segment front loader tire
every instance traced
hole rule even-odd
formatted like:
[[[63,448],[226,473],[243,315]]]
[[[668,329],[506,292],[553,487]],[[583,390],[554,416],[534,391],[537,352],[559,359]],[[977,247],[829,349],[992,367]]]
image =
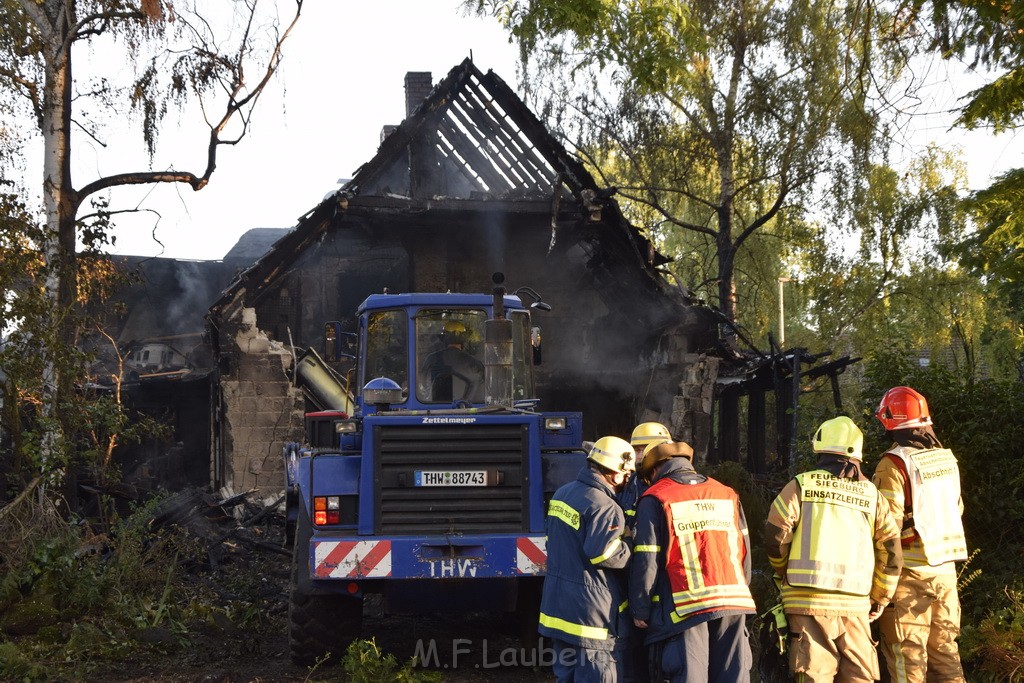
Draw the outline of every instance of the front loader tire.
[[[309,544],[311,536],[311,527],[308,515],[301,503],[295,531],[289,606],[289,649],[292,663],[301,666],[312,666],[322,662],[333,664],[341,661],[349,644],[359,637],[361,630],[363,599],[342,594],[319,594],[314,589],[309,574]]]
[[[543,578],[524,578],[519,580],[515,613],[516,637],[523,652],[525,661],[539,662],[545,646],[545,642],[538,632],[541,599],[543,582]]]

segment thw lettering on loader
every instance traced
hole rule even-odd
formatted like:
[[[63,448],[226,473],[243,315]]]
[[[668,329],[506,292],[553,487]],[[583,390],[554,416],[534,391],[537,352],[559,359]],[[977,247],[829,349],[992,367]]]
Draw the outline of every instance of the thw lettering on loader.
[[[477,569],[472,560],[464,560],[448,559],[446,560],[436,560],[430,562],[430,577],[435,578],[458,577],[476,577]]]

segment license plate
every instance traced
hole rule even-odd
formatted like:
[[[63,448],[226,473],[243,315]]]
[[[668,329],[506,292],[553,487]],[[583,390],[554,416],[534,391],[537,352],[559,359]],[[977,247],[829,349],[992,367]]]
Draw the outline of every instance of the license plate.
[[[427,471],[415,471],[414,484],[418,487],[441,486],[487,486],[487,475],[485,470],[473,471],[443,471],[429,470]]]

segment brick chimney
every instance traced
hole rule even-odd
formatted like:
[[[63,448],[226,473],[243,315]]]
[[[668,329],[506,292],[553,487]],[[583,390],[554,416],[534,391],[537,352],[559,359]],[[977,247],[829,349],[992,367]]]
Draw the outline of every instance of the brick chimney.
[[[405,79],[406,107],[406,117],[411,116],[415,110],[426,98],[429,94],[432,88],[432,76],[431,72],[407,72]]]
[[[423,130],[409,145],[409,180],[410,196],[416,198],[431,198],[439,193],[440,177],[436,155],[434,131]],[[432,89],[432,76],[430,72],[407,72],[405,79],[406,107],[406,117],[412,116],[413,113],[427,97]]]

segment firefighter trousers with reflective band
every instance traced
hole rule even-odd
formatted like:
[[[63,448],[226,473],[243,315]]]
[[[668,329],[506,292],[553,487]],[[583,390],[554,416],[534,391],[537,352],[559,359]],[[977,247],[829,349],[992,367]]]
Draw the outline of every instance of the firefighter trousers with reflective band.
[[[938,574],[921,572],[904,568],[894,598],[878,620],[886,668],[893,683],[951,682],[962,683],[964,679],[956,639],[960,631],[960,605],[957,593],[955,573]]]
[[[601,650],[586,648],[564,641],[553,639],[554,658],[552,669],[557,683],[619,683],[622,679],[622,664],[621,659],[624,648],[618,647],[613,650]]]
[[[827,616],[787,614],[790,633],[789,646],[789,658],[790,670],[798,683],[829,683],[833,681],[847,683],[878,680],[879,668],[875,642],[871,640],[868,616]]]

